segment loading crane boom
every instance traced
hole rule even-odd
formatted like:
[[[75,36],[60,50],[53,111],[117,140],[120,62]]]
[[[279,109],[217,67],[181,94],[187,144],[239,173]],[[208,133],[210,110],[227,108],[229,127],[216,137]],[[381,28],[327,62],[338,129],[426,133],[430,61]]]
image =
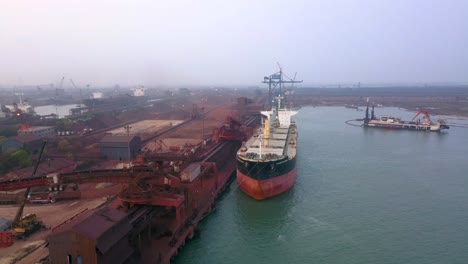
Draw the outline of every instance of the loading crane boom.
[[[432,122],[430,118],[429,114],[426,110],[422,110],[422,109],[413,117],[412,121],[414,121],[420,114],[424,114],[424,122],[422,123],[427,124],[429,125],[433,123]]]
[[[83,89],[79,88],[80,93],[81,103],[82,104],[84,103],[83,99],[82,90]],[[78,89],[73,80],[71,78],[70,81],[71,83],[75,89]]]
[[[420,110],[413,118],[412,120],[414,121],[420,114],[424,114],[425,118],[429,119],[429,113],[425,110]]]
[[[23,236],[26,231],[26,225],[31,223],[32,222],[36,221],[36,217],[35,214],[28,215],[27,217],[22,217],[25,205],[31,188],[30,187],[25,190],[24,199],[17,212],[14,220],[12,225],[16,233],[18,233]],[[32,177],[35,177],[44,149],[48,141],[44,140],[42,145],[41,148],[38,159],[35,165],[32,175]]]

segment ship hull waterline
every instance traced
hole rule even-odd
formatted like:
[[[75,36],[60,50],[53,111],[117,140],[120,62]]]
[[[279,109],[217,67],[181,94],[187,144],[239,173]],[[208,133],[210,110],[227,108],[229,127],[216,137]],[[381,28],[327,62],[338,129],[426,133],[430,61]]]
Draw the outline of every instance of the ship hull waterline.
[[[374,128],[392,130],[399,130],[418,131],[438,132],[442,132],[444,129],[448,129],[448,126],[444,126],[433,128],[429,126],[417,126],[419,127],[413,126],[409,127],[409,126],[386,125],[377,124],[379,125],[377,125],[374,124],[370,125],[364,125],[365,128]]]
[[[237,170],[237,183],[240,189],[245,193],[253,198],[257,200],[263,200],[280,194],[289,190],[294,184],[296,180],[296,168],[292,169],[292,170],[285,174],[268,179],[260,180],[254,179],[248,176]]]

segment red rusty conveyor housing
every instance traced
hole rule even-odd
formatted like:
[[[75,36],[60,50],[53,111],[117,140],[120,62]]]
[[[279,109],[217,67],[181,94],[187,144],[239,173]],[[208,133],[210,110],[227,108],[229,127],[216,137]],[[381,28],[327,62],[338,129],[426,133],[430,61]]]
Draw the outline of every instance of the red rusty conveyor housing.
[[[195,235],[199,221],[212,210],[216,199],[225,189],[235,170],[235,154],[240,146],[239,142],[232,141],[191,149],[191,155],[148,155],[146,161],[141,157],[135,162],[133,167],[124,169],[94,170],[58,174],[53,176],[44,176],[11,180],[0,182],[0,191],[9,191],[27,188],[45,186],[53,187],[63,184],[70,184],[110,182],[123,184],[123,189],[116,200],[97,210],[89,210],[69,220],[54,228],[49,238],[49,262],[54,263],[67,263],[68,258],[75,262],[92,263],[168,263],[178,253],[178,249],[185,244],[186,239],[191,239]],[[96,222],[107,223],[96,226]],[[116,231],[120,236],[115,236]]]

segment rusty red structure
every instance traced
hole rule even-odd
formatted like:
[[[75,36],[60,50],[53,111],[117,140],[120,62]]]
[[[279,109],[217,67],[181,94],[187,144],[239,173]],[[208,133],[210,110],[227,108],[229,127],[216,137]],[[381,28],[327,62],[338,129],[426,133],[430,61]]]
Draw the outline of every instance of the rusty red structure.
[[[53,228],[49,240],[49,262],[54,263],[64,263],[68,260],[85,263],[123,263],[127,262],[148,263],[167,263],[178,254],[178,250],[184,245],[186,240],[195,236],[199,223],[214,207],[217,198],[226,188],[236,169],[235,155],[240,146],[240,142],[228,141],[210,145],[195,147],[183,151],[167,153],[163,155],[154,154],[138,158],[132,168],[81,171],[59,174],[51,176],[42,176],[18,179],[0,182],[0,191],[7,191],[44,186],[55,188],[64,184],[75,184],[109,182],[122,184],[123,188],[115,200],[99,210],[88,210]],[[95,222],[101,222],[104,224],[96,226]],[[66,243],[73,240],[78,243]]]
[[[230,116],[227,116],[225,121],[223,125],[219,129],[219,137],[221,140],[234,141],[245,141],[246,137],[244,129],[242,125],[239,121],[234,118]]]
[[[11,246],[12,245],[14,241],[14,237],[13,233],[9,232],[0,232],[0,248],[7,247]]]
[[[255,123],[260,119],[258,113],[253,115],[248,115],[248,117],[243,124],[238,120],[230,116],[226,117],[224,124],[220,128],[215,128],[213,132],[214,138],[216,142],[223,141],[234,141],[241,142],[246,141],[248,137],[252,135],[252,130]]]
[[[418,111],[416,115],[412,118],[412,122],[413,121],[421,114],[423,114],[425,119],[429,121],[430,123],[430,119],[429,112],[427,111],[422,109]]]

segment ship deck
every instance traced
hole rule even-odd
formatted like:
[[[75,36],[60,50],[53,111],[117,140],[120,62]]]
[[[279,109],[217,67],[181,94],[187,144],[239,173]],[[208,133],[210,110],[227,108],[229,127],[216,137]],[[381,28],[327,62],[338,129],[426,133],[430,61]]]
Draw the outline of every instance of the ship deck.
[[[248,149],[244,151],[238,150],[238,155],[245,159],[258,160],[261,152],[263,161],[264,159],[273,160],[280,159],[285,155],[292,159],[296,154],[296,147],[287,143],[292,140],[296,143],[296,134],[288,133],[291,129],[288,127],[278,127],[271,133],[269,138],[263,138],[258,135],[263,135],[263,128],[259,128],[257,132],[252,137],[247,140],[244,145]],[[249,154],[249,158],[244,154]],[[260,150],[260,146],[263,142],[263,144]]]

